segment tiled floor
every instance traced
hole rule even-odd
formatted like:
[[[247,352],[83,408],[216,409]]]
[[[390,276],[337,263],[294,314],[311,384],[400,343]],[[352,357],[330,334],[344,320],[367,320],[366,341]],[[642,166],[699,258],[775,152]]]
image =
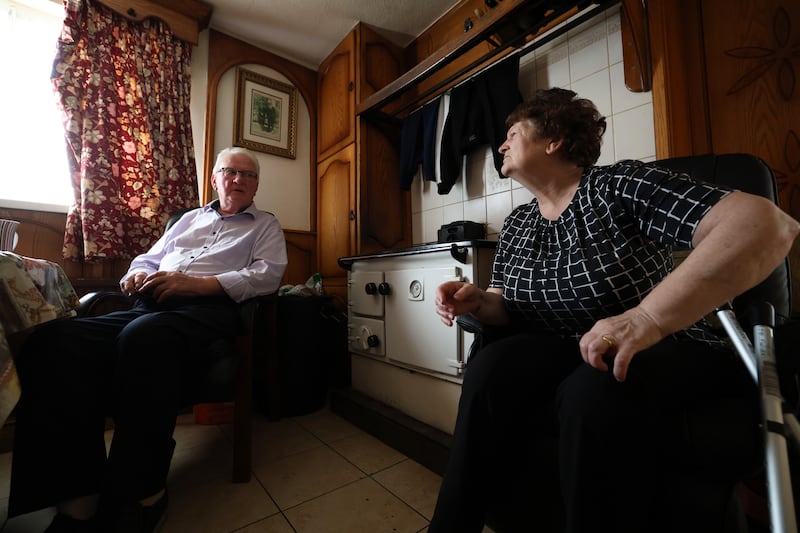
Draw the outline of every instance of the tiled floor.
[[[426,532],[441,480],[439,476],[381,442],[325,408],[313,414],[270,422],[258,415],[254,423],[253,479],[247,484],[235,484],[230,481],[232,453],[229,426],[195,425],[190,414],[181,416],[175,434],[177,445],[168,481],[170,501],[162,533],[227,533],[231,532],[256,533],[341,533]],[[6,520],[1,533],[39,533],[49,524],[54,511],[46,510]],[[0,454],[0,516],[6,516],[11,453]]]

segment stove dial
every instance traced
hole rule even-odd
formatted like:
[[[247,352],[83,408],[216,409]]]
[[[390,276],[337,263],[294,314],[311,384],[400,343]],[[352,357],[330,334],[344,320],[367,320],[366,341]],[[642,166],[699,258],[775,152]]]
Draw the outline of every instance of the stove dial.
[[[413,280],[409,286],[409,300],[422,300],[423,294],[423,283],[419,280]]]
[[[365,351],[376,347],[380,344],[380,338],[375,334],[371,331],[369,327],[365,325],[361,327],[359,335],[359,340],[361,345],[361,349]]]

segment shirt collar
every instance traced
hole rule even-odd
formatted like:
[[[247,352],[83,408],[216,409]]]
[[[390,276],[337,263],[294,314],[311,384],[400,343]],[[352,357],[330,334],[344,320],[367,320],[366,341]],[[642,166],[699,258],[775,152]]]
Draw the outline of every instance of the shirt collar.
[[[252,218],[256,218],[256,214],[258,210],[253,201],[249,206],[242,211],[234,215],[228,215],[231,216],[235,216],[243,214],[249,214]],[[220,204],[219,199],[215,199],[203,207],[204,212],[215,211],[222,217],[221,213],[218,212],[218,208]]]

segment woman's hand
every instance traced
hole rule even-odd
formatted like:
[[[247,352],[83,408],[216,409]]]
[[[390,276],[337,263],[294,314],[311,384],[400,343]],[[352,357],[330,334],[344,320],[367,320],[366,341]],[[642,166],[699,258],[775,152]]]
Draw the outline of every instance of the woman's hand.
[[[641,307],[636,307],[624,313],[597,321],[593,327],[581,338],[579,344],[583,360],[593,367],[603,371],[608,371],[609,365],[613,364],[613,374],[616,379],[621,382],[625,380],[630,362],[637,353],[655,344],[665,336],[662,330],[653,318]]]
[[[472,284],[464,282],[451,281],[443,283],[437,287],[435,299],[435,306],[436,312],[440,317],[441,321],[448,326],[452,326],[455,317],[462,314],[474,312],[480,309],[481,304],[482,292],[478,287]]]

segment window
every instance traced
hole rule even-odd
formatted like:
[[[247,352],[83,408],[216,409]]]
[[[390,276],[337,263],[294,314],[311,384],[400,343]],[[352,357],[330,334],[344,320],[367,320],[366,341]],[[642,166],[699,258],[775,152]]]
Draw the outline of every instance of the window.
[[[65,11],[60,2],[49,0],[0,0],[0,72],[6,73],[0,80],[0,151],[3,167],[0,171],[0,205],[54,211],[66,211],[66,207],[73,202],[62,123],[50,82],[50,75]]]

